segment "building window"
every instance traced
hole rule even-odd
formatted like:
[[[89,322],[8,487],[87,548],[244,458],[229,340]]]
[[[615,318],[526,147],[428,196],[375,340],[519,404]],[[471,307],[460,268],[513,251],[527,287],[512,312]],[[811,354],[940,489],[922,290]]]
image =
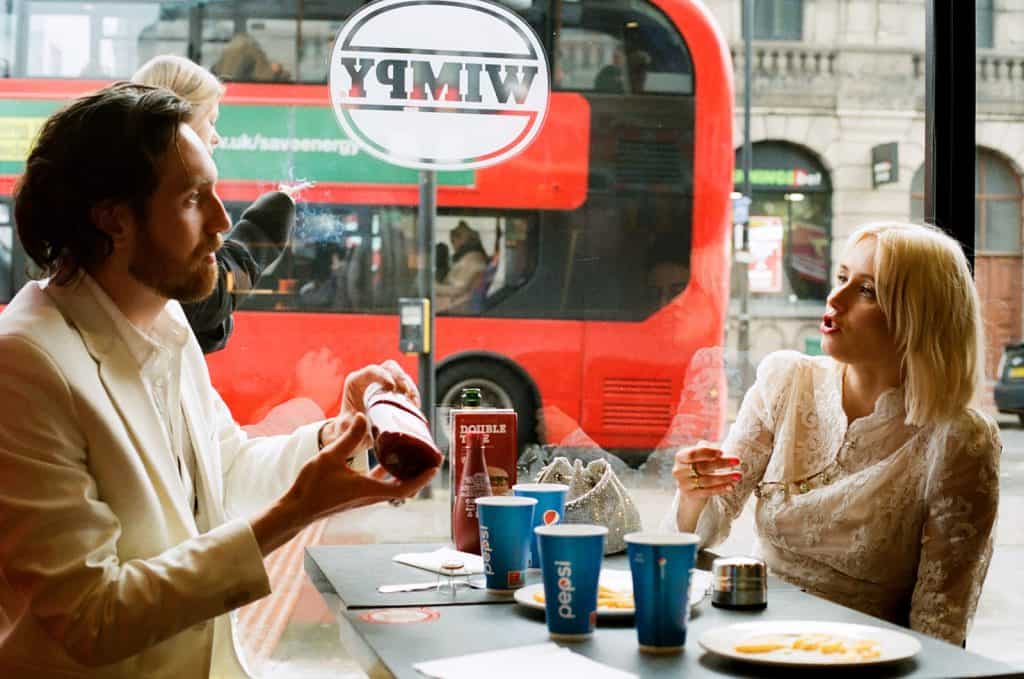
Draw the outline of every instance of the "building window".
[[[802,39],[802,0],[753,0],[753,27],[755,40],[798,41]],[[743,22],[745,35],[745,22]]]
[[[984,149],[978,149],[976,154],[975,187],[976,194],[975,209],[975,251],[981,254],[1008,254],[1019,255],[1021,251],[1021,205],[1022,195],[1019,178],[1011,166],[997,154]],[[916,221],[923,221],[924,179],[923,165],[914,175],[911,188],[911,218]]]
[[[994,48],[994,21],[993,0],[976,0],[976,48]]]

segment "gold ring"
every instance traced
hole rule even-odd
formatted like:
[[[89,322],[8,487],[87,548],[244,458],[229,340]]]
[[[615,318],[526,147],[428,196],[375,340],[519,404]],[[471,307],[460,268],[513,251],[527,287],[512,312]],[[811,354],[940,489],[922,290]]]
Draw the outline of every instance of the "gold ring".
[[[695,480],[703,475],[698,471],[696,467],[696,463],[690,463],[690,477]]]
[[[698,474],[691,476],[691,478],[695,489],[703,489],[702,481],[702,477]]]

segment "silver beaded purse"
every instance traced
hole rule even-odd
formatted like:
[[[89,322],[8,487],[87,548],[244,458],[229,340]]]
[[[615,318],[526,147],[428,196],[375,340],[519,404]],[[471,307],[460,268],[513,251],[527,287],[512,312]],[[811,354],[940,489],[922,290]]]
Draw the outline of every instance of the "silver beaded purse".
[[[581,460],[576,460],[572,465],[566,457],[556,457],[538,473],[536,481],[540,483],[561,483],[569,486],[563,519],[567,523],[582,523],[603,525],[608,528],[605,546],[605,555],[624,551],[626,547],[624,537],[627,533],[642,530],[640,513],[624,485],[607,462],[602,459],[594,460],[585,466]]]

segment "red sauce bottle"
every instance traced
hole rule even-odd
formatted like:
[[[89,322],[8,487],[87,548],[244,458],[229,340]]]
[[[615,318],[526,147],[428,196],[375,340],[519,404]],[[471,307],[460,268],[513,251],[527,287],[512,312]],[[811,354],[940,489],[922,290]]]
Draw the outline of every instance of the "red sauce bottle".
[[[484,435],[470,433],[467,437],[467,447],[466,458],[453,514],[453,540],[457,550],[477,554],[481,554],[479,524],[475,498],[492,495],[484,448]]]
[[[428,422],[412,401],[399,392],[385,390],[373,383],[364,391],[364,402],[371,434],[374,442],[374,452],[380,464],[395,478],[403,480],[413,478],[430,468],[441,466],[443,456],[432,439]]]

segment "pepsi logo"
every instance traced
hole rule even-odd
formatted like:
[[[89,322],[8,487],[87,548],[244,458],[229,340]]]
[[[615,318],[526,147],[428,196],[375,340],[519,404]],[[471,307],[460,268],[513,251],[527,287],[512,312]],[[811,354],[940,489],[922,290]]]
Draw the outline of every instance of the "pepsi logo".
[[[547,509],[543,514],[543,519],[544,525],[552,525],[557,523],[560,517],[559,512],[553,509]]]
[[[571,620],[576,618],[573,603],[575,588],[573,582],[573,575],[572,564],[567,561],[556,560],[554,564],[556,568],[558,594],[557,599],[558,607],[557,611],[560,618]]]
[[[329,90],[334,111],[344,132],[367,153],[394,164],[417,169],[459,170],[490,166],[518,154],[534,140],[543,123],[550,94],[549,70],[542,44],[532,29],[521,17],[501,5],[481,0],[379,0],[356,11],[339,31],[332,53],[329,71]]]

